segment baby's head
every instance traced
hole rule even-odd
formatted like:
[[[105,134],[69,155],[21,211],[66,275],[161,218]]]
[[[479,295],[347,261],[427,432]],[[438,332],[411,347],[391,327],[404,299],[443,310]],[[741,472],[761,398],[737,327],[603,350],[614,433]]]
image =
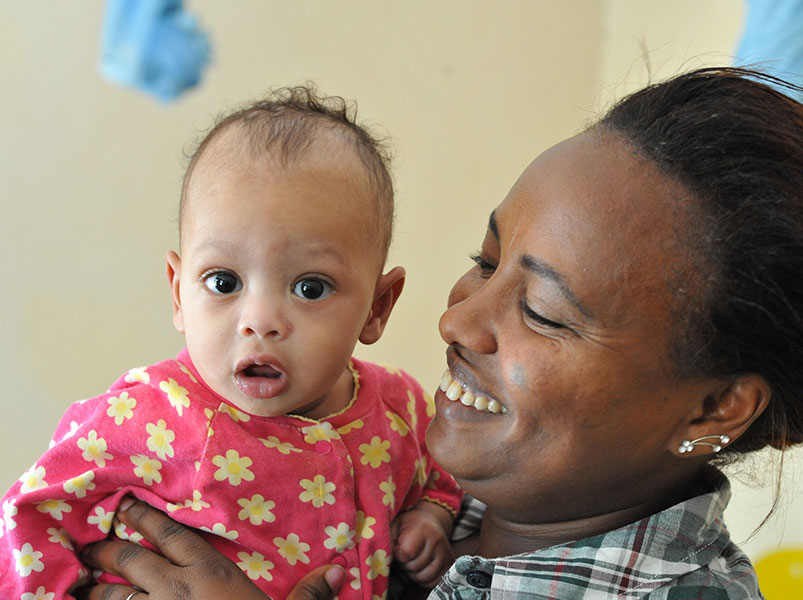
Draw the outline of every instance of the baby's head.
[[[352,378],[347,365],[357,340],[370,344],[379,339],[405,279],[400,266],[382,274],[392,231],[393,191],[384,150],[365,129],[354,122],[353,113],[341,98],[320,98],[309,88],[286,89],[222,119],[203,140],[192,157],[183,184],[180,214],[180,253],[167,252],[167,270],[172,289],[175,327],[185,335],[191,358],[206,384],[232,404],[251,414],[270,416],[291,413],[318,419],[346,407],[352,395]]]

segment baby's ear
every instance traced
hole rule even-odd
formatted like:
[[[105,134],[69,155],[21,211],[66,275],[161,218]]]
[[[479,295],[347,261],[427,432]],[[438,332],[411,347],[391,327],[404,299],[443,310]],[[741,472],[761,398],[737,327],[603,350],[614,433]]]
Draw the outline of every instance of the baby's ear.
[[[166,262],[166,272],[171,289],[173,312],[173,322],[176,329],[179,333],[184,333],[184,327],[183,316],[181,308],[180,289],[181,260],[176,252],[171,250],[166,252],[165,258]]]
[[[717,447],[723,448],[740,437],[763,412],[769,403],[772,393],[771,387],[762,376],[755,374],[748,374],[727,382],[715,393],[704,398],[698,406],[697,413],[686,426],[685,439],[689,441],[700,440],[691,450],[680,445],[673,449],[680,455],[699,456],[709,454]]]
[[[404,268],[397,266],[387,273],[379,277],[375,288],[374,297],[370,312],[359,338],[363,344],[372,344],[380,339],[391,312],[403,289],[406,273]]]

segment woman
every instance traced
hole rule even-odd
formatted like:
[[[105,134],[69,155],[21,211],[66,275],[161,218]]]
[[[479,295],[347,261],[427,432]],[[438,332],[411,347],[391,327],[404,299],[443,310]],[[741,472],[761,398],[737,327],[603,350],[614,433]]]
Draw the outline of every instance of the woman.
[[[803,442],[803,116],[801,105],[753,79],[760,75],[734,69],[704,69],[643,90],[618,103],[596,126],[546,151],[529,166],[491,217],[476,263],[455,285],[440,324],[449,368],[436,399],[438,410],[426,437],[432,454],[470,494],[487,505],[478,530],[454,545],[459,557],[431,598],[524,598],[637,597],[672,598],[760,598],[755,575],[747,557],[732,543],[720,517],[730,495],[726,478],[712,465],[769,446],[781,449]],[[90,593],[91,599],[263,598],[239,571],[162,515],[136,502],[121,518],[155,540],[170,561],[123,542],[106,542],[87,553],[88,563],[126,576],[151,594],[99,586]],[[306,578],[297,598],[331,597],[345,576],[339,567],[325,567]],[[499,414],[481,410],[493,398],[504,408]]]

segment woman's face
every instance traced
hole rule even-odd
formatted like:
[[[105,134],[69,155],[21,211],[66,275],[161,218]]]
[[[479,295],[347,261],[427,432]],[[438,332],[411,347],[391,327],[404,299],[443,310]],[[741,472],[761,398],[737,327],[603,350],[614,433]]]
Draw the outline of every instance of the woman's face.
[[[703,399],[712,391],[712,381],[680,379],[672,374],[669,355],[680,295],[693,292],[691,261],[683,247],[686,196],[681,188],[634,154],[618,137],[592,130],[560,143],[536,159],[524,172],[502,204],[493,211],[476,263],[455,285],[440,324],[441,335],[448,344],[447,357],[450,375],[464,393],[498,402],[502,409],[496,413],[450,400],[442,390],[436,394],[437,412],[426,437],[432,454],[471,493],[494,508],[495,512],[518,523],[556,522],[596,515],[630,507],[667,494],[689,466],[677,458],[683,427],[696,418]]]

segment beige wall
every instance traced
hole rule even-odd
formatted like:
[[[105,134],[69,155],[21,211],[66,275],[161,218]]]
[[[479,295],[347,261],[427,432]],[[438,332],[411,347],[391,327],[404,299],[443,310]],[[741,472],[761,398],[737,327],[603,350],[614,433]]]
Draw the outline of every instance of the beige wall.
[[[655,77],[705,63],[726,62],[739,32],[743,7],[733,0],[705,1],[576,0],[561,2],[527,0],[491,2],[477,0],[308,2],[187,0],[213,34],[216,56],[201,88],[174,104],[163,106],[140,94],[111,86],[100,79],[96,68],[102,1],[70,2],[0,2],[0,113],[2,117],[2,272],[5,285],[0,298],[0,373],[5,387],[0,433],[0,488],[5,489],[45,448],[58,417],[70,401],[100,393],[126,368],[174,355],[182,343],[172,329],[162,253],[176,244],[175,211],[185,148],[217,113],[274,86],[316,80],[324,91],[359,99],[361,116],[392,136],[398,197],[398,226],[390,262],[408,267],[408,285],[383,340],[374,347],[357,349],[360,356],[403,365],[431,389],[436,385],[445,363],[436,324],[452,282],[469,264],[467,254],[478,247],[489,210],[501,200],[523,167],[541,150],[578,130],[616,95],[646,81],[645,48]]]

